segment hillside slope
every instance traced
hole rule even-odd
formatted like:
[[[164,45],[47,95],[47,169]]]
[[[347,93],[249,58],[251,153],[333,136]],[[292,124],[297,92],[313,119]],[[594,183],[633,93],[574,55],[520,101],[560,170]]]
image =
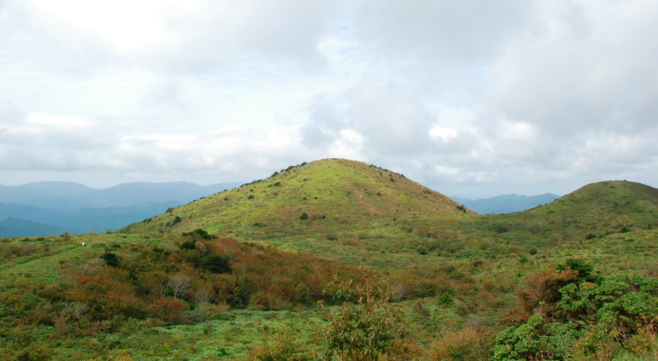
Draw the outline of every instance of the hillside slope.
[[[277,171],[267,179],[246,184],[238,188],[201,199],[162,215],[125,228],[124,232],[166,232],[170,230],[181,232],[202,228],[211,233],[250,239],[267,239],[294,236],[310,236],[328,239],[342,235],[346,232],[367,232],[374,229],[395,228],[400,219],[419,218],[455,217],[473,213],[447,197],[408,179],[403,175],[360,162],[341,159],[326,159]]]
[[[541,246],[563,242],[581,241],[618,233],[628,233],[634,231],[652,230],[658,227],[658,189],[639,183],[624,181],[605,181],[587,185],[552,202],[523,212],[508,214],[487,215],[466,221],[456,227],[470,232],[480,238],[486,238],[499,242]]]
[[[545,206],[527,211],[527,216],[546,218],[551,223],[563,229],[571,229],[579,233],[587,233],[590,237],[605,234],[621,232],[628,232],[634,229],[651,229],[658,226],[658,189],[639,183],[624,181],[605,181],[587,185]]]

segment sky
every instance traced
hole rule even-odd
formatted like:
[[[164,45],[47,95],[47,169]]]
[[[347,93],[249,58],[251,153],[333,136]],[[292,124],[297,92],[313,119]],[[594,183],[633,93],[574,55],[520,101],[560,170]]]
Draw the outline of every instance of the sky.
[[[654,0],[471,0],[467,1],[319,0],[223,0],[0,0],[0,185],[14,185],[42,181],[70,181],[101,189],[121,183],[186,181],[202,185],[262,179],[291,165],[327,158],[349,158],[389,169],[447,195],[476,199],[503,194],[566,194],[592,182],[626,179],[658,187],[658,40],[658,2]]]

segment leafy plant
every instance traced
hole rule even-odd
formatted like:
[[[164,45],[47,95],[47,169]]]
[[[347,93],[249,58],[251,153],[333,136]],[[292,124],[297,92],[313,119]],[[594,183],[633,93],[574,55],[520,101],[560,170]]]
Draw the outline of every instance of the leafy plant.
[[[378,360],[381,356],[389,353],[397,340],[403,339],[407,333],[405,325],[401,321],[401,314],[388,303],[391,296],[390,291],[376,288],[369,284],[360,286],[348,281],[340,284],[335,294],[338,298],[345,297],[353,298],[356,294],[360,297],[356,304],[345,303],[337,310],[331,313],[329,317],[330,324],[320,332],[322,340],[323,359],[327,360],[334,356],[341,360],[368,361]]]

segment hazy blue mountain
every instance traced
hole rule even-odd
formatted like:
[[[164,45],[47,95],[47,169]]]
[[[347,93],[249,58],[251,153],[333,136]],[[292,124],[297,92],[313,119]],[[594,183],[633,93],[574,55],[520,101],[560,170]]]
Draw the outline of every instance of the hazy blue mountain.
[[[235,188],[241,184],[234,183],[202,187],[193,183],[183,182],[155,183],[145,183],[139,182],[122,184],[109,188],[98,191],[84,198],[87,206],[95,207],[129,205],[139,203],[169,201],[174,201],[180,204],[185,204],[197,199],[216,193],[215,189],[222,188],[221,190]]]
[[[31,221],[17,218],[10,218],[8,219],[0,220],[0,238],[23,237],[48,236],[53,235],[59,235],[66,232],[73,233],[82,233],[77,230],[69,229],[65,227],[60,227]]]
[[[485,199],[472,200],[455,197],[452,197],[453,200],[480,214],[506,213],[510,213],[522,211],[533,208],[540,205],[549,203],[561,197],[557,195],[548,193],[543,195],[527,196],[514,194],[502,195],[491,198]]]
[[[84,197],[96,191],[95,189],[77,183],[69,182],[49,181],[51,182],[38,182],[15,186],[0,186],[0,203],[28,204],[33,200],[48,198],[54,198],[67,199]]]
[[[32,206],[47,210],[62,211],[70,212],[86,208],[97,208],[117,206],[128,206],[141,203],[158,202],[176,202],[180,204],[185,204],[202,197],[239,186],[242,183],[225,183],[206,186],[201,186],[191,183],[184,182],[150,183],[141,182],[127,183],[104,189],[96,190],[76,183],[60,182],[40,182],[17,186],[0,186],[0,203]]]
[[[11,237],[59,234],[66,232],[78,234],[88,232],[102,233],[108,231],[113,231],[124,227],[129,224],[141,221],[152,216],[164,213],[168,208],[179,206],[178,202],[154,202],[144,203],[128,206],[121,206],[98,208],[88,208],[72,212],[50,211],[30,206],[0,204],[0,220],[13,220],[5,225],[5,228],[0,228],[0,237]],[[38,233],[47,231],[51,233]],[[35,233],[35,229],[40,231]]]
[[[112,231],[165,212],[169,207],[176,207],[206,196],[239,186],[242,183],[226,183],[203,186],[185,182],[153,183],[138,182],[122,184],[102,190],[96,190],[76,183],[64,182],[40,182],[17,186],[0,186],[0,221],[4,220],[0,229],[0,237],[16,237],[60,234],[66,231],[75,233]]]

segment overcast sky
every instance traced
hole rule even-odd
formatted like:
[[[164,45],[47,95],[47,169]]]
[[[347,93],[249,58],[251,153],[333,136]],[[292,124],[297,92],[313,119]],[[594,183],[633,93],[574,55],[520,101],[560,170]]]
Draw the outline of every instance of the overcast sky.
[[[658,187],[658,2],[654,0],[590,0],[586,1],[478,0],[463,1],[335,0],[220,0],[0,0],[0,184],[12,185],[49,180],[73,181],[97,188],[133,181],[163,182],[184,180],[202,185],[264,178],[287,166],[330,157],[359,160],[396,171],[444,194],[475,198],[506,194],[568,193],[591,182],[624,178]]]

